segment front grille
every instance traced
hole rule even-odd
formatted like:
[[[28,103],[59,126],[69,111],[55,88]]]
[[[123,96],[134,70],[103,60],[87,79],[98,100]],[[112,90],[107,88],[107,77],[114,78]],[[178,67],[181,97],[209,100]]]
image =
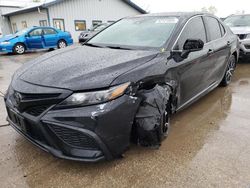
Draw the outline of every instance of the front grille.
[[[98,145],[94,138],[84,133],[80,132],[76,130],[71,129],[55,125],[49,124],[46,125],[63,141],[67,144],[76,148],[86,149],[90,149],[97,150],[99,149]]]
[[[63,99],[61,98],[60,97],[61,93],[49,94],[38,94],[22,93],[15,91],[12,88],[8,93],[8,97],[12,104],[14,108],[18,110],[21,113],[25,112],[33,116],[38,116],[40,115],[46,110],[53,105],[58,103]]]
[[[247,49],[250,49],[250,45],[245,45],[246,50]]]
[[[26,112],[27,113],[33,116],[39,116],[40,115],[51,106],[49,105],[43,105],[41,106],[34,106],[27,109]]]
[[[248,34],[238,34],[239,39],[243,40],[246,39],[247,35]]]

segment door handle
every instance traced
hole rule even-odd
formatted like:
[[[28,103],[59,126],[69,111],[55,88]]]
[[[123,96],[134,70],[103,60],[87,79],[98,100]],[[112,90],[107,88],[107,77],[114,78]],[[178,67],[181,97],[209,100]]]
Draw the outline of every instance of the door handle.
[[[209,49],[207,53],[207,55],[210,55],[214,53],[214,50],[213,49]]]

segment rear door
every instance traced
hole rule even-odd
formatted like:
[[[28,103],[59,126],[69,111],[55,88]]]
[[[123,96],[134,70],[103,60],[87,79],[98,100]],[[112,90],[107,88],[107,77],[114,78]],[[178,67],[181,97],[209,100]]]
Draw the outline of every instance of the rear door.
[[[38,28],[39,29],[35,29],[28,33],[27,38],[26,36],[26,41],[28,48],[34,49],[38,49],[43,48],[44,44],[43,45],[42,34],[42,29]]]
[[[46,47],[55,47],[57,46],[58,38],[59,40],[58,35],[58,34],[56,30],[52,28],[46,28],[44,29],[43,30],[43,38],[45,46]]]
[[[230,55],[230,43],[231,42],[226,39],[226,34],[224,26],[219,22],[216,18],[208,16],[204,16],[204,19],[208,36],[209,44],[210,42],[213,46],[213,55],[212,53],[211,57],[213,60],[212,65],[212,69],[210,73],[211,74],[208,74],[204,75],[205,79],[210,80],[210,82],[217,82],[221,81],[221,80],[224,75],[225,68],[225,64],[227,63],[229,55]]]
[[[185,105],[198,95],[209,86],[210,83],[206,80],[205,81],[203,75],[210,71],[211,67],[211,59],[209,53],[211,49],[211,45],[207,44],[207,38],[204,24],[203,20],[201,16],[197,16],[190,19],[187,23],[177,41],[174,47],[174,50],[182,51],[184,43],[188,39],[201,39],[205,44],[204,48],[200,51],[190,53],[186,59],[181,59],[177,64],[177,72],[179,80],[180,86],[180,91],[179,108]]]

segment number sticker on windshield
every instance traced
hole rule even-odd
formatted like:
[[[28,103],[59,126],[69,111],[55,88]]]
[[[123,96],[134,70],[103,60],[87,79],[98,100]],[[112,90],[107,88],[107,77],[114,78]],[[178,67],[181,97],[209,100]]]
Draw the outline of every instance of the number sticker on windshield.
[[[159,19],[154,22],[157,24],[163,24],[176,23],[178,22],[178,19],[176,18],[166,18],[164,19]]]

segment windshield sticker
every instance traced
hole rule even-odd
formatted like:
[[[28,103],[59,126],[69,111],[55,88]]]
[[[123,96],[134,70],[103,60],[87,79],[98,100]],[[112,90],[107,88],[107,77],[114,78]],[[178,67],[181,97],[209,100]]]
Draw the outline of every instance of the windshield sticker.
[[[159,19],[154,22],[157,24],[163,24],[176,23],[178,22],[178,19],[176,18],[166,18],[164,19]]]

